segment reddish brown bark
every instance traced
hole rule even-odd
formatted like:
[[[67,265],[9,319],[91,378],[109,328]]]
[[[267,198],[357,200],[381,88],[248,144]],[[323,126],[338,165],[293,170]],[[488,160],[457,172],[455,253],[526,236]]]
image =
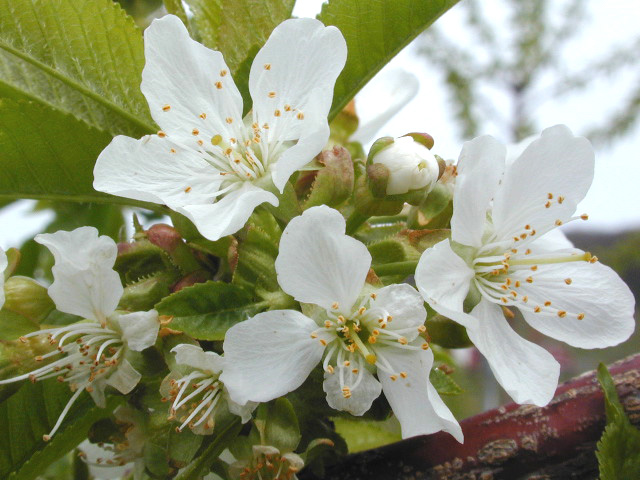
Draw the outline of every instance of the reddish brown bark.
[[[594,453],[596,443],[602,433],[605,423],[603,395],[593,371],[589,372],[560,385],[552,402],[543,408],[526,405],[510,404],[461,421],[466,443],[460,445],[450,436],[441,432],[430,436],[412,438],[380,448],[351,455],[326,472],[325,480],[378,480],[449,479],[453,480],[586,479],[597,478],[597,464]],[[609,366],[622,402],[631,420],[636,426],[640,424],[640,353]],[[300,479],[310,480],[315,477],[303,471]]]

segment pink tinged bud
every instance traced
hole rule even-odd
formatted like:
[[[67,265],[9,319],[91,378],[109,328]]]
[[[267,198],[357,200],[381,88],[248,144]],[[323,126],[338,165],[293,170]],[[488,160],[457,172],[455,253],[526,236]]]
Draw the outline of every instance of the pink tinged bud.
[[[156,224],[149,228],[146,232],[147,237],[150,242],[166,251],[166,252],[171,253],[183,243],[180,233],[174,228],[165,224]]]

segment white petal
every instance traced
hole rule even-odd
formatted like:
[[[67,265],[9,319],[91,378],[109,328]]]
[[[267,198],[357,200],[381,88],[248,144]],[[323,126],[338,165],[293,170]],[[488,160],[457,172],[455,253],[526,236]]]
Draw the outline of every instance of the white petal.
[[[359,417],[369,410],[374,400],[379,397],[382,388],[379,381],[366,369],[361,371],[362,378],[356,388],[350,389],[351,397],[345,398],[342,390],[343,386],[354,386],[356,376],[348,368],[344,370],[344,385],[341,385],[339,375],[337,370],[332,374],[325,371],[323,386],[325,392],[328,405],[336,410],[345,411]]]
[[[193,152],[170,141],[168,137],[160,138],[156,134],[137,140],[124,136],[117,136],[100,154],[94,168],[94,181],[93,185],[96,190],[123,197],[167,205],[173,209],[184,205],[205,204],[211,203],[220,186],[223,178],[218,171]]]
[[[233,401],[230,397],[227,389],[224,387],[224,394],[229,412],[240,417],[243,424],[249,421],[252,416],[252,412],[256,409],[259,404],[258,402],[253,402],[249,401],[244,405],[240,405]]]
[[[288,224],[281,237],[279,254],[276,259],[275,266],[281,288],[300,302],[315,304],[329,310],[334,303],[338,303],[340,311],[348,313],[363,288],[371,262],[371,256],[364,244],[345,234],[345,220],[339,212],[326,206],[317,206],[307,210]]]
[[[377,132],[415,97],[419,89],[419,80],[415,75],[405,69],[389,69],[385,68],[370,80],[355,97],[356,110],[360,123],[355,133],[351,136],[350,140],[366,144],[374,139]]]
[[[266,202],[274,206],[278,206],[278,199],[274,194],[258,187],[249,182],[244,182],[241,187],[230,192],[213,204],[199,205],[189,205],[176,210],[191,219],[202,235],[211,240],[215,241],[224,236],[235,233],[243,227],[257,206]]]
[[[547,253],[562,251],[567,252],[578,252],[579,250],[574,248],[573,244],[560,229],[553,229],[528,245],[532,254]]]
[[[541,233],[554,225],[557,219],[563,222],[572,217],[578,203],[583,199],[592,182],[594,171],[594,151],[589,141],[581,137],[575,137],[565,125],[557,125],[543,131],[539,139],[531,143],[517,160],[506,170],[502,183],[495,196],[493,211],[493,221],[498,237],[502,239],[520,235],[525,232],[524,226],[528,225]],[[563,196],[562,204],[558,199]]]
[[[311,332],[318,328],[315,322],[297,311],[289,310],[278,310],[261,313],[250,319],[237,324],[227,331],[223,347],[225,358],[225,368],[220,378],[227,388],[232,400],[242,405],[249,401],[264,402],[277,398],[298,388],[321,359],[324,348],[317,340],[310,337]]]
[[[409,341],[413,340],[419,333],[417,327],[424,324],[427,314],[424,304],[424,300],[415,288],[407,284],[393,284],[375,291],[376,297],[370,304],[371,308],[380,307],[387,311],[393,318],[392,322],[388,324],[387,329],[396,330],[416,327],[413,335],[408,333],[404,335]]]
[[[224,364],[223,357],[214,352],[208,351],[205,352],[201,347],[189,344],[180,344],[171,349],[171,352],[175,354],[176,363],[180,365],[186,365],[193,368],[217,374],[221,372]]]
[[[269,140],[295,140],[316,130],[318,126],[327,125],[327,117],[333,98],[333,88],[337,77],[344,66],[347,54],[346,43],[340,31],[335,27],[326,27],[317,20],[308,18],[286,20],[275,28],[266,43],[258,53],[255,58],[250,71],[249,88],[253,101],[254,117],[259,124],[269,123]],[[282,113],[279,117],[273,115],[277,109]],[[291,106],[291,111],[286,112],[285,105]],[[303,119],[298,119],[298,113],[303,113]]]
[[[500,306],[491,303],[483,299],[472,311],[471,315],[476,316],[479,320],[477,329],[466,329],[469,337],[476,347],[487,359],[496,379],[514,401],[520,404],[533,404],[539,406],[544,406],[552,399],[557,385],[560,367],[552,355],[542,348],[520,337],[509,325],[504,317]]]
[[[110,375],[107,381],[107,384],[112,386],[118,390],[121,394],[127,394],[132,391],[141,379],[141,374],[132,367],[128,360],[124,359],[118,365],[114,373]]]
[[[417,288],[431,307],[440,312],[440,308],[445,308],[449,311],[463,312],[463,303],[469,291],[470,282],[476,273],[451,248],[449,240],[447,239],[426,250],[422,255],[416,268],[415,279]]]
[[[226,138],[236,136],[231,128],[239,128],[242,121],[242,99],[220,52],[213,51],[191,39],[185,27],[177,17],[169,15],[154,20],[144,33],[146,62],[142,75],[141,89],[148,102],[153,119],[170,135],[191,136],[191,132],[195,128],[211,135],[219,134]],[[226,117],[234,120],[231,125],[226,122]],[[199,116],[206,113],[205,120]]]
[[[454,189],[453,214],[451,221],[452,240],[460,244],[477,247],[481,246],[486,220],[486,214],[503,173],[506,153],[506,148],[491,136],[481,136],[464,144],[457,165],[457,175]]]
[[[392,380],[389,374],[378,371],[384,393],[401,425],[402,437],[406,438],[418,435],[427,435],[442,430],[446,431],[460,442],[464,441],[460,426],[448,408],[442,401],[436,390],[430,383],[429,374],[433,364],[433,354],[431,350],[423,351],[402,350],[398,348],[385,348],[384,357],[396,371],[396,381]],[[406,373],[406,379],[399,375],[400,372]]]
[[[580,348],[601,348],[616,345],[628,339],[635,329],[634,312],[634,296],[627,286],[612,269],[602,264],[579,261],[552,265],[539,265],[532,284],[526,284],[523,293],[529,296],[529,306],[543,305],[545,301],[551,301],[551,307],[568,313],[562,318],[553,312],[546,314],[544,312],[536,313],[522,309],[525,320],[532,326],[546,335]],[[579,313],[585,313],[582,320],[576,319]],[[570,279],[570,285],[566,283],[565,279]]]
[[[0,309],[4,304],[5,299],[4,286],[4,272],[8,265],[7,257],[5,252],[0,246]]]
[[[122,331],[122,339],[126,342],[129,349],[136,351],[141,351],[153,345],[156,341],[158,334],[160,325],[157,312],[154,309],[146,312],[141,311],[120,315],[117,320]]]
[[[117,247],[114,241],[106,236],[98,236],[98,231],[92,227],[82,227],[70,232],[61,231],[51,234],[40,234],[35,237],[35,241],[47,247],[53,254],[55,261],[52,271],[55,280],[48,291],[58,310],[83,317],[102,321],[114,311],[123,293],[119,275],[112,269],[117,255]]]

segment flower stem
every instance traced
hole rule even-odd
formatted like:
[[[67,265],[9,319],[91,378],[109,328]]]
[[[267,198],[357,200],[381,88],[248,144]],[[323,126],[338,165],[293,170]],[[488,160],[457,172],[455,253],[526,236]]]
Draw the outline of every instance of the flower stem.
[[[353,235],[359,228],[361,226],[369,219],[369,216],[362,214],[355,210],[349,217],[346,222],[346,234]]]
[[[399,275],[404,275],[406,276],[414,274],[418,261],[411,261],[395,262],[373,266],[373,269],[378,276]]]

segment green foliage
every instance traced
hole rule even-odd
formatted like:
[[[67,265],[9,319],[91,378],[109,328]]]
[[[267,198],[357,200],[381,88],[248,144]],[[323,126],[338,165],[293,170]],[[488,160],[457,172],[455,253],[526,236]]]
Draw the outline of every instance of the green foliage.
[[[156,306],[156,310],[162,315],[174,316],[169,328],[182,331],[197,339],[204,340],[223,340],[226,332],[229,328],[255,314],[266,307],[265,303],[254,303],[250,294],[241,287],[223,282],[208,281],[204,283],[185,288],[165,298]]]
[[[457,0],[329,0],[323,7],[318,17],[324,24],[337,26],[345,37],[349,53],[346,65],[336,83],[330,119],[334,118],[369,80],[405,46],[457,2]]]
[[[251,102],[248,90],[248,81],[251,64],[256,54],[266,41],[274,28],[283,21],[289,18],[296,0],[187,0],[186,2],[194,12],[193,23],[202,43],[210,48],[222,52],[225,60],[244,99],[245,113],[250,109]]]
[[[430,373],[430,380],[434,387],[440,395],[461,395],[464,391],[453,379],[442,370],[438,368],[433,368]]]
[[[15,480],[27,480],[34,479],[52,463],[84,440],[92,423],[109,415],[121,399],[114,397],[108,401],[107,408],[102,409],[96,406],[88,394],[82,395],[74,405],[67,418],[58,431],[49,442],[44,443],[42,436],[50,431],[70,396],[68,385],[52,381],[33,384],[27,382],[18,392],[0,404],[0,477]]]
[[[605,365],[601,363],[598,367],[598,378],[605,395],[605,408],[607,420],[607,425],[603,434],[597,445],[596,455],[598,459],[600,472],[600,480],[632,480],[640,478],[640,436],[640,431],[630,423],[619,400],[615,385],[612,378]]]
[[[340,435],[344,437],[351,453],[378,447],[401,440],[401,436],[399,426],[395,420],[375,421],[358,419],[346,417],[337,417],[333,419],[336,430]]]
[[[297,417],[293,407],[290,401],[283,397],[267,404],[261,404],[258,409],[258,413],[255,422],[256,427],[259,431],[262,444],[275,447],[279,450],[281,454],[294,451],[297,447],[301,438],[300,430]]]

